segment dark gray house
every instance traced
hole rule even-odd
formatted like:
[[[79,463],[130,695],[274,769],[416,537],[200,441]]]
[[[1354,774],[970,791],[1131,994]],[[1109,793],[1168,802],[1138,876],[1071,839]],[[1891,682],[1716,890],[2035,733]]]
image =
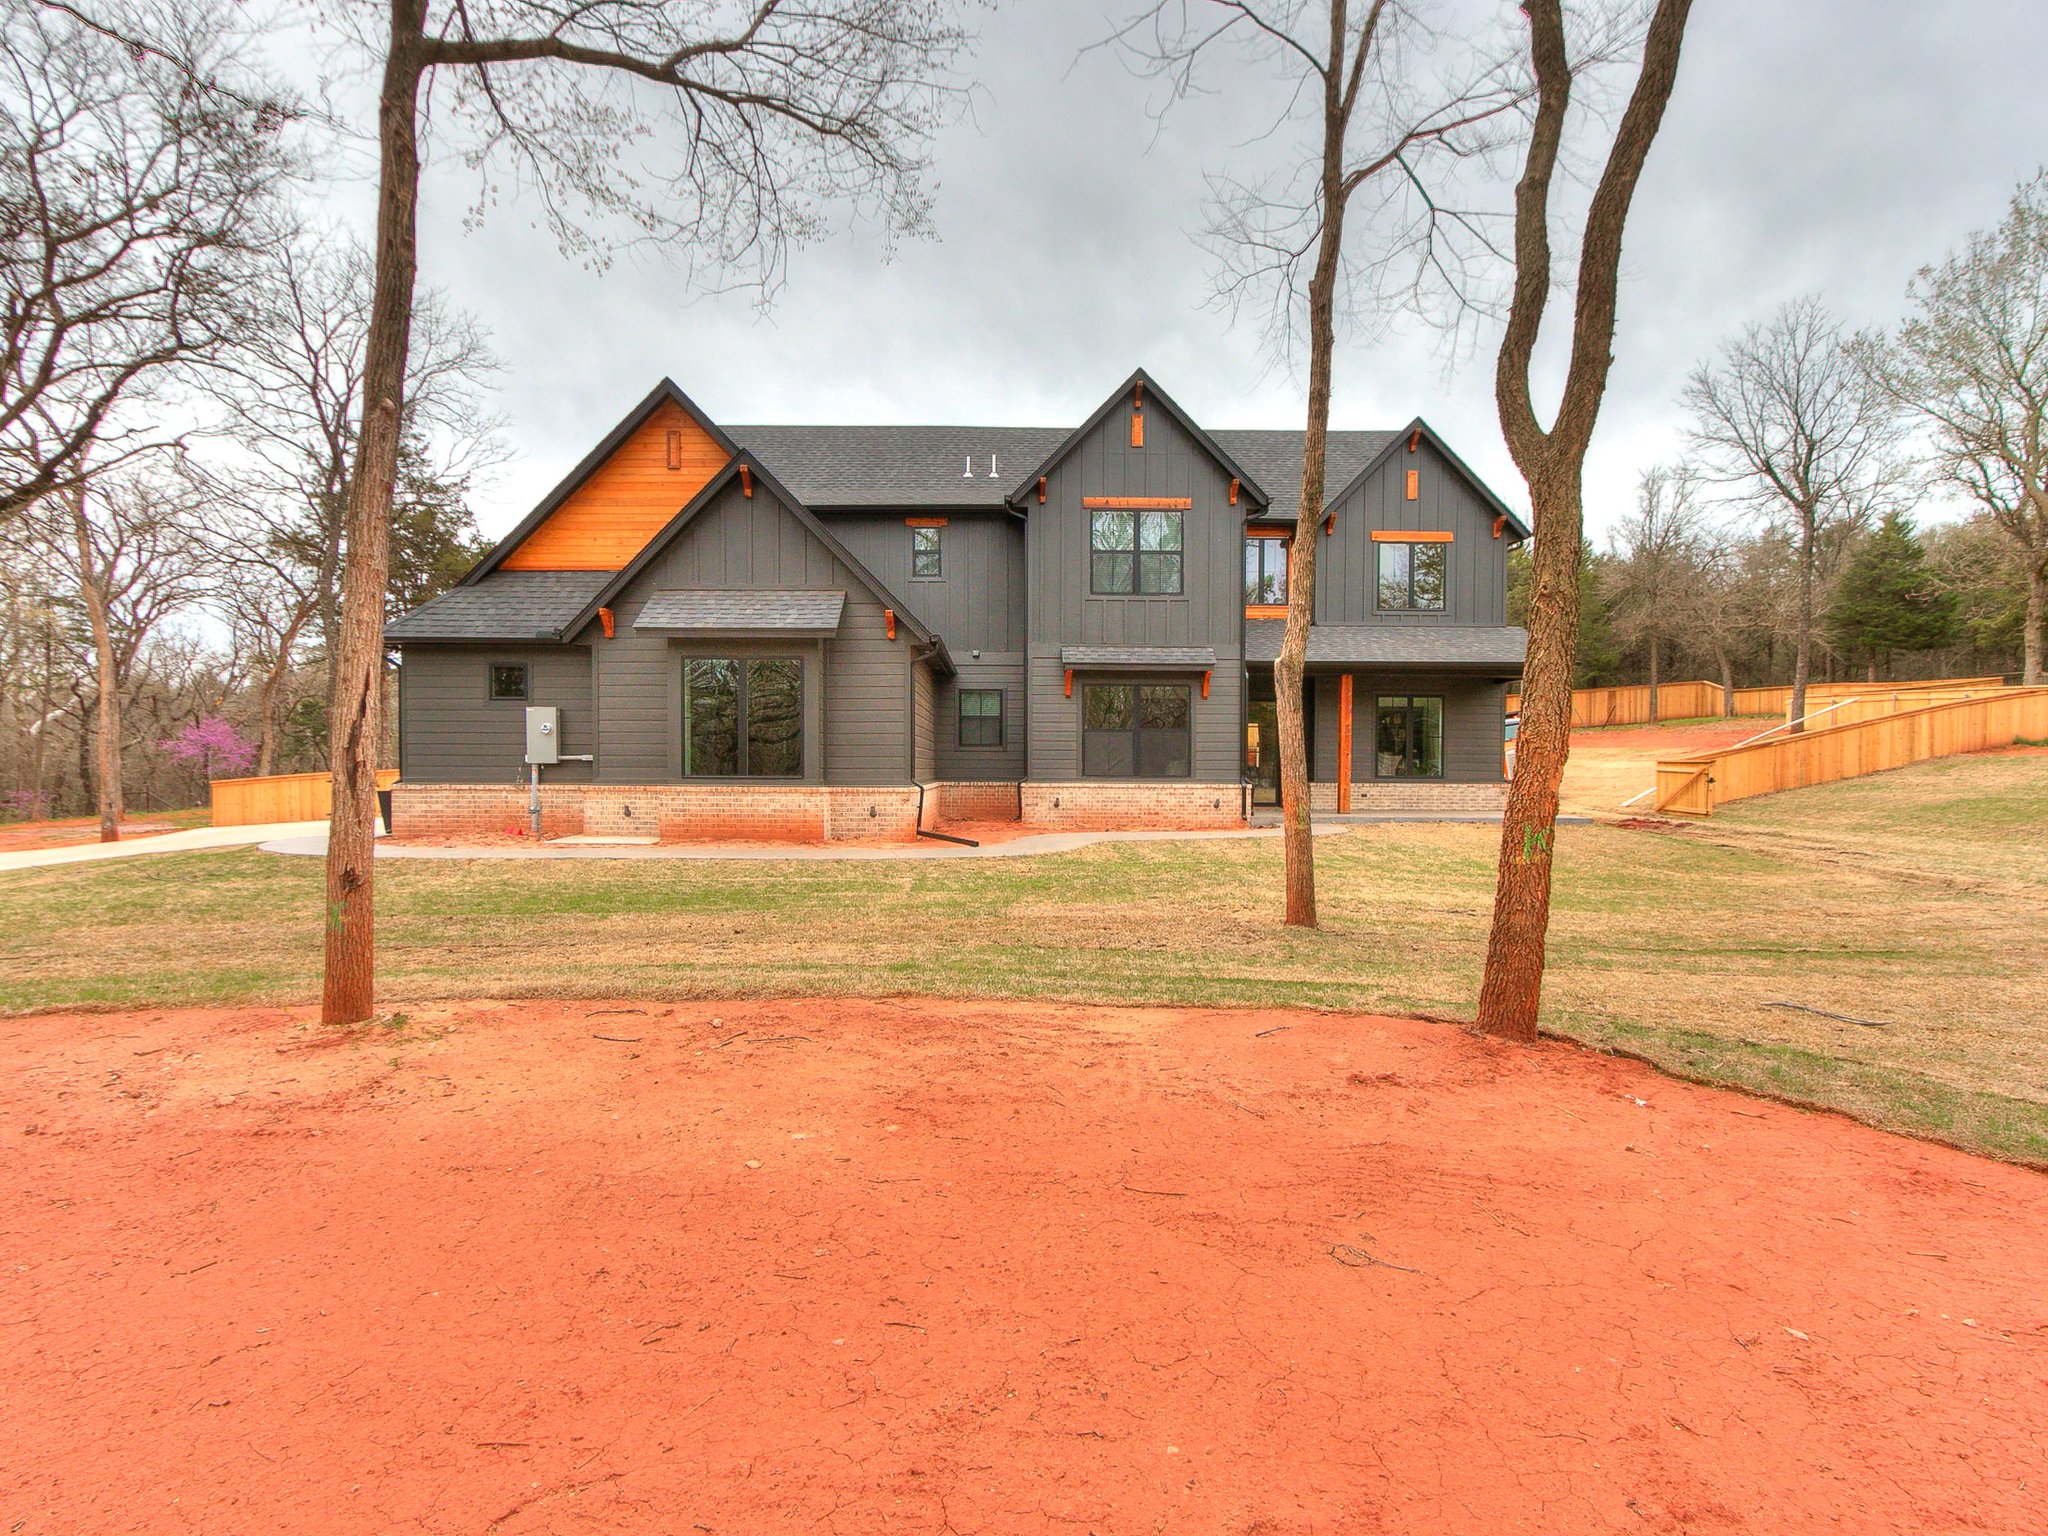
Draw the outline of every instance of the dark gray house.
[[[1300,478],[1300,432],[1203,430],[1139,371],[1077,428],[720,426],[665,380],[454,589],[389,626],[400,653],[398,834],[467,834],[518,826],[526,803],[525,712],[531,704],[559,710],[561,762],[543,770],[546,834],[778,837],[901,836],[936,821],[1014,819],[1059,826],[1234,826],[1278,791],[1273,664],[1280,642]],[[1331,432],[1309,654],[1310,769],[1317,809],[1497,809],[1502,800],[1503,693],[1520,674],[1525,635],[1505,624],[1507,549],[1528,530],[1419,419],[1400,430]]]

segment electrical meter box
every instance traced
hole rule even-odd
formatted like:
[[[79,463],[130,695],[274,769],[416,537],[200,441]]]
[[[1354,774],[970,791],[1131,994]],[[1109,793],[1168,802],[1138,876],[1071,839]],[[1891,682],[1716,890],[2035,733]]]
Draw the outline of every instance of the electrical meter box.
[[[528,706],[525,711],[526,740],[525,761],[528,765],[554,765],[560,762],[560,735],[559,708],[551,706]]]

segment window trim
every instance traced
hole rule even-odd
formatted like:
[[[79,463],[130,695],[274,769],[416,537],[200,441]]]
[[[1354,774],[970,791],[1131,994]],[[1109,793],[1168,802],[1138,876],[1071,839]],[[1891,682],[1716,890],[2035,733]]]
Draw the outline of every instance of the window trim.
[[[1374,565],[1372,577],[1373,605],[1376,612],[1407,614],[1448,614],[1450,610],[1450,580],[1449,539],[1438,536],[1384,536],[1377,532],[1373,535]],[[1385,552],[1395,547],[1408,551],[1407,593],[1413,598],[1415,583],[1414,551],[1419,548],[1442,551],[1442,598],[1436,605],[1390,604],[1383,600],[1384,579],[1381,565]]]
[[[933,523],[911,525],[910,579],[916,581],[944,581],[943,526]],[[928,553],[933,557],[935,569],[928,574],[920,574],[919,569],[919,557],[926,552],[919,548],[920,540],[925,535],[930,535],[931,547]]]
[[[808,670],[801,655],[776,652],[756,655],[683,655],[679,679],[678,766],[683,781],[712,784],[746,781],[787,784],[806,780],[810,750]],[[747,669],[752,663],[787,661],[796,665],[799,732],[797,770],[788,774],[754,773],[748,770],[750,692]],[[735,771],[729,774],[690,772],[689,736],[690,728],[688,667],[697,662],[728,662],[737,668],[735,723]]]
[[[959,687],[956,691],[956,747],[963,751],[983,751],[1000,750],[1007,745],[1007,690],[1001,687],[975,687]],[[965,725],[970,718],[978,720],[994,719],[996,727],[996,739],[992,742],[970,742],[965,739]],[[993,716],[983,715],[970,717],[965,712],[966,697],[970,694],[993,694],[996,700],[996,710]]]
[[[531,704],[533,696],[532,663],[525,661],[493,661],[486,662],[486,700],[491,703]],[[521,691],[517,694],[501,694],[496,690],[494,674],[501,669],[517,669],[522,677]]]
[[[1092,596],[1143,599],[1185,599],[1186,592],[1186,508],[1093,507],[1088,509],[1086,550],[1089,576],[1088,592]],[[1173,554],[1177,580],[1172,591],[1143,591],[1140,575],[1143,554]],[[1104,589],[1096,584],[1097,556],[1106,554],[1129,555],[1132,585],[1129,590]],[[1142,526],[1147,518],[1174,521],[1179,531],[1179,543],[1171,550],[1146,550]],[[1131,541],[1130,545],[1102,546],[1096,543],[1096,528],[1100,519],[1125,515],[1131,520]]]
[[[1077,685],[1077,769],[1083,781],[1113,783],[1178,782],[1195,780],[1195,688],[1193,684],[1158,678],[1106,678],[1098,675]],[[1149,688],[1174,689],[1186,699],[1186,771],[1180,774],[1144,775],[1139,773],[1140,691]],[[1132,771],[1127,774],[1090,774],[1087,769],[1087,738],[1091,733],[1086,724],[1088,691],[1098,688],[1122,688],[1131,690],[1131,725],[1122,731],[1093,733],[1126,735],[1130,738]]]
[[[1446,739],[1448,722],[1447,695],[1432,693],[1380,694],[1374,696],[1372,727],[1372,765],[1374,780],[1397,782],[1442,780],[1448,780],[1448,751]],[[1438,734],[1437,747],[1437,767],[1434,773],[1405,773],[1385,774],[1380,771],[1379,730],[1381,713],[1389,705],[1411,710],[1420,702],[1434,702],[1437,707]],[[1412,760],[1412,751],[1404,751],[1403,761]],[[1412,750],[1414,739],[1412,728],[1407,745]]]
[[[1247,557],[1255,547],[1260,549],[1260,564],[1263,583],[1267,552],[1263,546],[1278,545],[1282,551],[1281,593],[1277,603],[1254,602],[1249,591],[1244,594],[1246,617],[1261,618],[1285,617],[1288,602],[1287,589],[1292,574],[1292,534],[1284,531],[1247,530],[1244,542]]]

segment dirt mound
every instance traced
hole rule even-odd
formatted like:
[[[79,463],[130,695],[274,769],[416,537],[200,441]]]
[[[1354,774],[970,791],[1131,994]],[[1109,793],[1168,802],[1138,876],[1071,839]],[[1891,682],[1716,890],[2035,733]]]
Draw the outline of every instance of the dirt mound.
[[[2048,1407],[2048,1184],[2035,1174],[1659,1076],[1563,1045],[1508,1049],[1426,1022],[1299,1014],[812,1001],[757,1005],[445,1004],[342,1041],[283,1010],[46,1016],[0,1021],[1,1377],[7,1384],[0,1512],[18,1532],[430,1532],[1715,1532],[2021,1530],[2038,1524]]]

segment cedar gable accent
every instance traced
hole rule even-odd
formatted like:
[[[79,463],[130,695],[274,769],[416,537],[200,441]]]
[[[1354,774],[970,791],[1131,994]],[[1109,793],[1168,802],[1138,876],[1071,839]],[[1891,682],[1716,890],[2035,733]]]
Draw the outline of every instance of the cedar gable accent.
[[[498,564],[504,570],[617,570],[627,565],[729,462],[731,454],[701,423],[673,399],[664,399],[619,446]]]

